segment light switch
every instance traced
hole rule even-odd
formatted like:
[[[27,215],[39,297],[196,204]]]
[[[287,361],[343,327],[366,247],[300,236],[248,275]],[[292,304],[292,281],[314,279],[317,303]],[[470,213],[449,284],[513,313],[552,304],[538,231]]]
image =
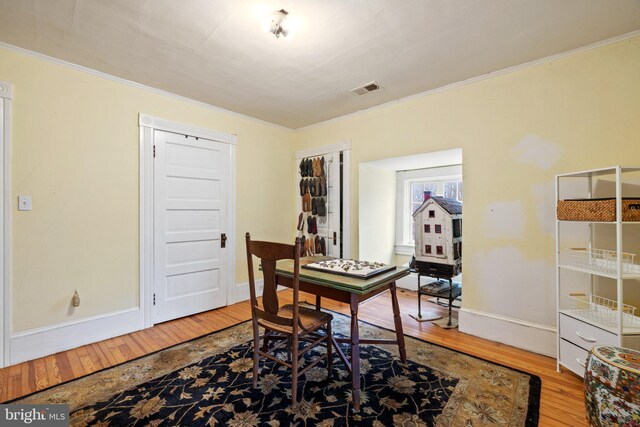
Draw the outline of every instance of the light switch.
[[[18,210],[21,211],[31,211],[32,209],[32,203],[31,196],[18,196]]]

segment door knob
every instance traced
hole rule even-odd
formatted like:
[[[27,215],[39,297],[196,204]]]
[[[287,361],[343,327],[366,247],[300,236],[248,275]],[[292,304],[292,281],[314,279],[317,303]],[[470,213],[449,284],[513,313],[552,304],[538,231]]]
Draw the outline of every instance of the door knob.
[[[226,246],[226,242],[227,238],[226,233],[221,233],[221,248],[225,248]]]

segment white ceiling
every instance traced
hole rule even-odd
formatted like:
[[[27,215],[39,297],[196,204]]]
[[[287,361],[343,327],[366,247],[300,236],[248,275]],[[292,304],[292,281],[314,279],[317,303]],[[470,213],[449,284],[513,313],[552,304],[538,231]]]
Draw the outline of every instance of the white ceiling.
[[[640,0],[282,0],[278,1],[224,0],[0,0],[0,41],[291,128],[297,128],[491,72],[569,50],[640,29]],[[259,24],[266,13],[285,7],[298,22],[298,30],[289,38],[276,39],[273,35],[261,32]],[[379,82],[383,89],[360,97],[350,94],[347,90],[373,80]]]

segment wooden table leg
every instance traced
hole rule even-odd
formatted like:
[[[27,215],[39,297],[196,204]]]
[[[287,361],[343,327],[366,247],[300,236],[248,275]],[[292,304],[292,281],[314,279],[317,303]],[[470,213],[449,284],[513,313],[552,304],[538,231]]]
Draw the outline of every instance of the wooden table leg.
[[[352,389],[352,395],[353,411],[357,413],[360,411],[360,388],[361,384],[360,371],[359,334],[358,319],[358,302],[355,295],[352,294],[350,303],[351,315],[351,345]]]
[[[403,330],[398,301],[396,291],[396,286],[395,282],[391,284],[390,292],[391,290],[392,303],[396,335],[397,338],[400,356],[402,363],[406,363],[406,351]]]
[[[420,288],[420,274],[418,274],[418,318],[420,319],[422,318],[421,313],[421,296],[422,296]]]
[[[316,310],[319,311],[321,310],[321,296],[317,295],[316,296]]]

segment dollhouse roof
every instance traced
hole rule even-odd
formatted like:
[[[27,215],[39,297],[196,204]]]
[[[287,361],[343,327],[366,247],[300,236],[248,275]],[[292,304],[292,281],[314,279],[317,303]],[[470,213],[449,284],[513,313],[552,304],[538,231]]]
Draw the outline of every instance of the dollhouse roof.
[[[431,200],[440,206],[451,215],[455,215],[462,214],[462,204],[455,199],[450,198],[446,198],[439,196],[432,196],[431,198],[423,202],[421,206],[413,213],[413,217],[420,212],[428,205]]]

